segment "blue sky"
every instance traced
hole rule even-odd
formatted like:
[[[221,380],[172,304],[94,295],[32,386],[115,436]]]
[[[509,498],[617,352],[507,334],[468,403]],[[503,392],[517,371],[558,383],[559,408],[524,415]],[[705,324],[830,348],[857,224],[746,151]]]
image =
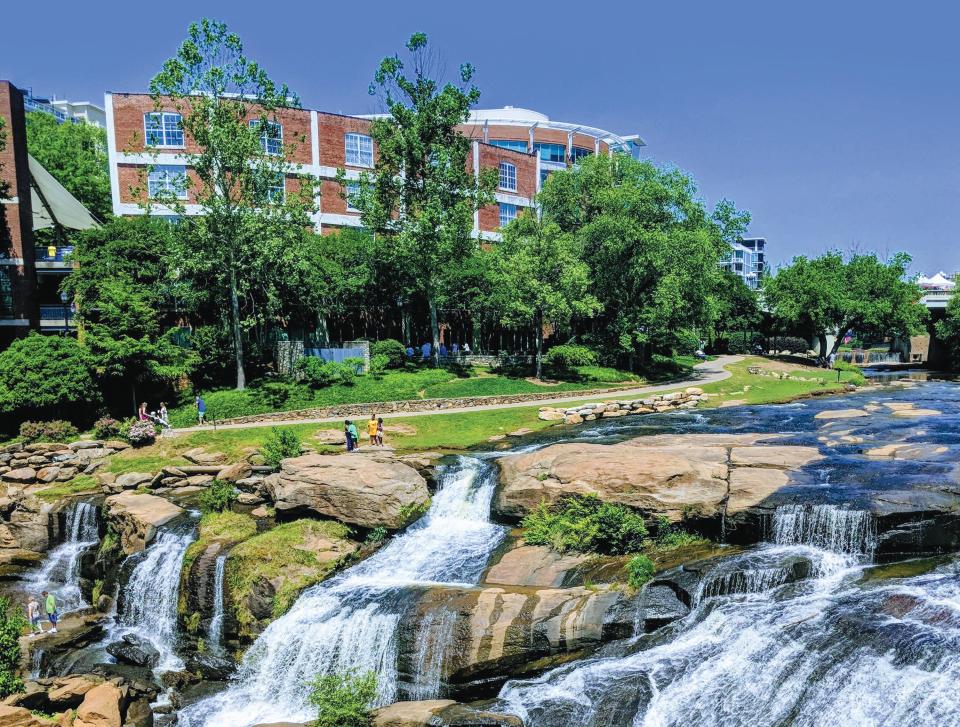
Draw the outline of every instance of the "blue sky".
[[[271,3],[205,2],[122,3],[103,0],[96,3],[16,3],[4,13],[6,27],[0,34],[0,76],[49,94],[101,102],[104,90],[142,90],[183,37],[188,22],[203,15],[222,19],[243,38],[248,54],[299,93],[305,106],[346,113],[377,111],[366,89],[379,58],[400,49],[411,31],[425,30],[452,70],[464,59],[477,66],[483,106],[516,105],[535,109],[557,119],[643,135],[652,161],[675,164],[692,173],[709,203],[725,196],[753,214],[752,234],[765,236],[774,262],[831,248],[911,252],[916,270],[960,270],[957,213],[960,196],[960,46],[955,39],[960,9],[946,2],[891,3],[862,1],[793,3],[748,1],[664,3],[460,2]]]

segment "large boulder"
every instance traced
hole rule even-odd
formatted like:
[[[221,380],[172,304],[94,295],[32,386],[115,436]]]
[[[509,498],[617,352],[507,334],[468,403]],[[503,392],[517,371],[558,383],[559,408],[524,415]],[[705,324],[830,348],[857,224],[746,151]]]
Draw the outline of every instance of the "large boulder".
[[[430,501],[426,481],[415,469],[388,456],[351,453],[331,456],[312,454],[284,460],[280,472],[267,478],[265,484],[278,512],[291,511],[310,512],[365,528],[381,527],[396,529],[403,527],[425,511]]]
[[[121,708],[122,692],[118,687],[108,681],[88,691],[78,709],[73,727],[122,727]]]
[[[183,509],[161,497],[129,490],[107,498],[106,503],[107,520],[119,536],[122,549],[128,555],[143,550],[153,540],[158,528],[172,520],[183,513]]]
[[[531,545],[521,545],[505,552],[499,560],[488,569],[483,579],[485,583],[495,585],[508,585],[550,587],[559,587],[567,584],[566,580],[569,573],[592,559],[591,555],[576,553],[558,553],[545,546]]]
[[[28,709],[2,704],[0,704],[0,727],[51,727],[56,724],[46,720],[41,720],[33,715]]]
[[[542,502],[552,503],[563,496],[595,494],[602,500],[628,506],[652,515],[665,516],[674,521],[689,517],[712,518],[734,515],[756,506],[786,483],[790,472],[822,457],[816,447],[765,445],[760,441],[777,438],[759,434],[692,434],[641,437],[612,445],[581,443],[556,444],[533,452],[499,459],[501,483],[493,507],[499,516],[514,520],[529,514]]]
[[[449,700],[438,699],[418,701],[399,702],[377,709],[373,715],[372,727],[523,727],[523,722],[517,716],[484,710]]]
[[[160,653],[150,641],[132,634],[127,634],[119,641],[113,642],[106,647],[106,651],[120,662],[141,667],[154,667],[159,663]]]

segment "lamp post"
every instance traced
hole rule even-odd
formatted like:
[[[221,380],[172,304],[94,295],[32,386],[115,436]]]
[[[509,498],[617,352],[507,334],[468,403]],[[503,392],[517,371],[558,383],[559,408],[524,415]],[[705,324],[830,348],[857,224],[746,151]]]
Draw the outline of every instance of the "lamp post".
[[[60,298],[63,306],[64,322],[63,334],[64,336],[68,335],[69,324],[68,323],[68,308],[67,304],[69,300],[69,295],[65,292],[60,292]]]

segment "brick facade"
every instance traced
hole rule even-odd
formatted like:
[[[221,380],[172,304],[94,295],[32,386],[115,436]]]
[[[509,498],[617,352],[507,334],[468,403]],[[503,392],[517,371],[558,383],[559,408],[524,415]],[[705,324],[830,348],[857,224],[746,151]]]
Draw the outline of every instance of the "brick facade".
[[[5,148],[0,153],[0,177],[7,186],[6,198],[0,201],[0,293],[4,297],[0,314],[0,346],[17,336],[39,326],[39,313],[36,301],[36,281],[30,181],[28,164],[23,96],[9,81],[0,81],[0,115],[4,120]]]

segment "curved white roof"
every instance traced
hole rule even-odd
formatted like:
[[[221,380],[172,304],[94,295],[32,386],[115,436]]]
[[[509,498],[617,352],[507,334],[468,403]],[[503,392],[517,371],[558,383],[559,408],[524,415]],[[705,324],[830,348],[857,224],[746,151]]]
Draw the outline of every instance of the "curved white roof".
[[[511,106],[506,106],[501,108],[472,110],[467,124],[506,125],[536,127],[579,133],[596,138],[614,147],[634,147],[645,146],[645,142],[638,134],[620,135],[597,127],[567,122],[553,121],[547,115],[528,109]]]

